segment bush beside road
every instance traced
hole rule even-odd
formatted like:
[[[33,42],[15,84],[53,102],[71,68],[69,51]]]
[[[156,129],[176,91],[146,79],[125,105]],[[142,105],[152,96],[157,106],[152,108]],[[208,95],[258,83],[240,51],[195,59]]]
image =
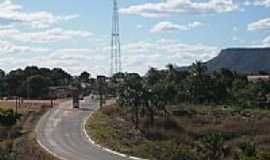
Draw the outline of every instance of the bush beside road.
[[[177,159],[192,160],[208,159],[212,160],[243,160],[249,159],[266,160],[270,154],[270,145],[269,140],[270,129],[268,125],[270,122],[270,111],[261,109],[242,109],[235,107],[213,106],[194,105],[190,106],[182,104],[176,115],[171,115],[167,121],[163,122],[162,116],[155,116],[156,122],[153,127],[147,127],[148,120],[142,118],[138,130],[135,129],[135,126],[123,111],[115,105],[106,107],[96,112],[88,121],[87,127],[88,133],[96,143],[118,152],[144,158],[155,160],[173,160]],[[167,107],[175,111],[172,106]]]
[[[39,146],[36,141],[35,136],[35,131],[34,133],[35,126],[39,119],[48,109],[49,104],[45,103],[38,105],[34,108],[18,108],[18,112],[16,116],[15,111],[15,103],[8,101],[0,101],[0,113],[1,117],[0,128],[0,152],[1,154],[0,159],[9,160],[13,160],[17,159],[24,160],[57,160],[50,155]],[[14,123],[10,123],[13,119],[17,119]],[[23,104],[27,106],[27,103]]]

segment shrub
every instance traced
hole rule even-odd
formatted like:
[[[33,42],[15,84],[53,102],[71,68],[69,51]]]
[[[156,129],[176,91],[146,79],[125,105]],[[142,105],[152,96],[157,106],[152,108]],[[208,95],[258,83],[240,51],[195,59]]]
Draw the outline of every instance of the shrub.
[[[181,146],[179,145],[174,141],[154,141],[156,142],[151,141],[153,142],[148,142],[138,148],[137,151],[140,155],[144,155],[146,157],[150,159],[159,160],[196,160],[198,159],[195,154],[190,148],[186,148],[185,146]]]
[[[16,155],[13,151],[13,141],[6,141],[0,144],[0,160],[14,160],[16,159]]]
[[[202,138],[197,147],[197,151],[200,153],[201,159],[214,160],[221,160],[224,156],[224,152],[223,147],[224,143],[224,139],[222,135],[223,134],[217,133],[210,133],[210,134],[203,138]]]
[[[259,151],[257,154],[258,159],[261,160],[269,160],[270,158],[270,150],[262,150],[264,151]]]
[[[17,120],[17,114],[16,116],[13,110],[6,110],[8,111],[4,111],[0,112],[0,124],[7,127],[15,125]]]
[[[243,155],[247,157],[255,157],[256,155],[256,146],[254,142],[250,141],[246,141],[241,143],[240,143],[239,147],[241,150]]]
[[[256,146],[254,142],[249,140],[244,140],[246,141],[241,142],[238,147],[239,147],[238,153],[237,151],[235,154],[235,155],[234,159],[237,160],[257,160],[257,153]]]

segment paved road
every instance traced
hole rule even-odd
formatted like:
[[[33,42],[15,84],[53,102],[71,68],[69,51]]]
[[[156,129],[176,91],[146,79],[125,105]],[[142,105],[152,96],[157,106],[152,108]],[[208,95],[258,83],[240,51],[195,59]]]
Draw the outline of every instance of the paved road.
[[[128,158],[124,158],[113,154],[103,150],[95,146],[90,143],[85,135],[82,130],[84,120],[88,117],[90,113],[97,109],[97,102],[89,99],[80,102],[83,109],[78,110],[72,109],[71,104],[71,100],[60,104],[59,108],[56,108],[50,111],[42,117],[36,129],[38,141],[51,152],[58,156],[62,157],[62,159],[69,160],[129,160]]]

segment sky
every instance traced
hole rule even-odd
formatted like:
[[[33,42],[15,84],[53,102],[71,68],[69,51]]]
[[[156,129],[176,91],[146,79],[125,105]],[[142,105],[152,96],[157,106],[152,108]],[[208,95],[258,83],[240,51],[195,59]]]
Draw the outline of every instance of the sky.
[[[169,63],[180,66],[191,65],[195,60],[206,61],[218,55],[221,49],[236,47],[265,47],[270,46],[270,0],[118,0],[120,19],[120,29],[123,70],[125,72],[136,72],[144,75],[150,67],[163,68]],[[112,0],[78,0],[74,1],[62,0],[47,0],[43,1],[31,0],[0,0],[0,68],[7,71],[32,65],[51,68],[60,67],[72,74],[77,75],[84,71],[88,71],[94,76],[101,74],[109,75],[110,69],[110,49],[112,18]]]

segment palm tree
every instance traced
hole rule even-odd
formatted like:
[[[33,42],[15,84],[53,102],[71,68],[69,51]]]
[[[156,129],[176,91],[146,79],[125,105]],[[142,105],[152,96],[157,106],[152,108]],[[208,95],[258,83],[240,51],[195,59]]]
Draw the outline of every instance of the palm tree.
[[[192,75],[198,77],[200,80],[204,74],[205,74],[207,70],[207,66],[203,63],[200,61],[196,61],[196,62],[192,64],[191,69],[191,71]]]
[[[157,83],[161,80],[161,76],[159,71],[155,68],[149,68],[151,69],[147,72],[145,77],[147,85],[150,85],[151,86]]]
[[[170,81],[175,81],[177,76],[177,72],[174,66],[175,65],[169,64],[165,67],[168,69],[167,80]]]

